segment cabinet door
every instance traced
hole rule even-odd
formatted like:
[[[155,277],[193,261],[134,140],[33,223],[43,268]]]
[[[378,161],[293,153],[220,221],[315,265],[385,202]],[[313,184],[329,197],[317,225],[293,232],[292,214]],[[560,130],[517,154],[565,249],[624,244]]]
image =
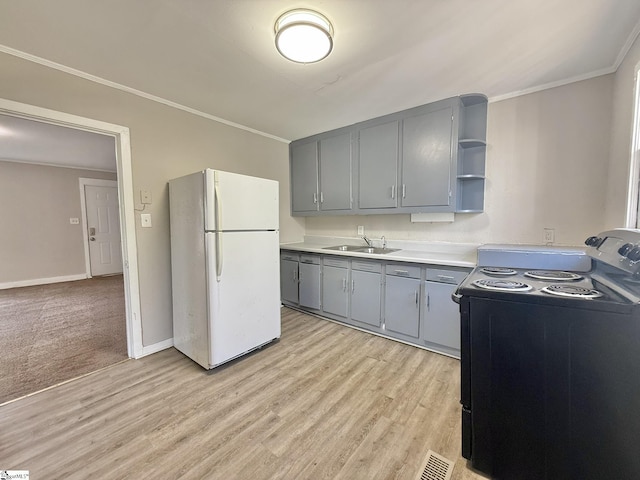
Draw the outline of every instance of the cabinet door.
[[[341,135],[324,139],[319,142],[320,156],[320,209],[324,211],[327,210],[350,210],[352,205],[351,182],[351,133],[346,133]]]
[[[425,281],[425,304],[426,302],[424,329],[422,336],[424,340],[445,346],[458,351],[460,350],[460,321],[459,306],[451,300],[451,294],[456,290],[456,285],[429,281]]]
[[[381,296],[381,274],[362,271],[352,270],[351,275],[351,318],[357,321],[366,323],[374,326],[379,327],[381,322],[380,312]]]
[[[280,264],[281,268],[281,295],[282,301],[294,304],[298,304],[298,262],[290,260],[281,260]]]
[[[426,206],[450,206],[452,152],[451,151],[453,109],[448,107],[403,120],[402,132],[402,180],[400,188],[401,207]]]
[[[323,311],[346,318],[348,315],[348,269],[329,266],[323,266],[322,285],[323,286],[322,303]]]
[[[317,141],[308,143],[291,146],[291,184],[292,212],[305,212],[318,210],[318,174]]]
[[[392,208],[397,206],[398,135],[398,122],[395,121],[362,129],[359,133],[359,189],[358,204],[359,208]]]
[[[301,262],[299,265],[299,304],[304,307],[316,309],[320,309],[320,264],[310,264]]]
[[[386,275],[386,280],[385,303],[385,325],[387,330],[399,333],[413,337],[418,337],[419,333],[419,314],[420,280],[412,278],[407,278]]]

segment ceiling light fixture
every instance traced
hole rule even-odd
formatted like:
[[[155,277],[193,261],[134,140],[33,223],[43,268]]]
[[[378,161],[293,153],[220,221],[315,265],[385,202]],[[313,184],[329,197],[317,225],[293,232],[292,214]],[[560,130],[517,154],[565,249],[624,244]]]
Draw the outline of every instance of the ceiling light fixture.
[[[304,9],[295,9],[287,12],[280,16],[275,24],[275,41],[276,47],[280,54],[291,61],[299,63],[314,63],[326,58],[333,48],[333,27],[327,18],[315,11]]]

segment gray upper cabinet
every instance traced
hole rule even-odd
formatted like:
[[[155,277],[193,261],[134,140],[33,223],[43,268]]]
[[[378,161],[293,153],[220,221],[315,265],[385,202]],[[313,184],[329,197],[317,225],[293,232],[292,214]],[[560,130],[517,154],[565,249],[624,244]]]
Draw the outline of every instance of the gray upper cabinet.
[[[487,109],[485,96],[478,93],[451,98],[388,115],[292,142],[290,149],[292,214],[302,216],[322,215],[449,212],[482,212],[484,196],[484,165]]]
[[[293,215],[313,215],[324,211],[331,212],[350,212],[352,205],[352,157],[351,132],[343,132],[332,135],[322,135],[322,138],[307,139],[300,142],[293,142],[290,147],[291,195],[291,210]]]
[[[318,165],[317,142],[307,142],[309,143],[296,144],[291,146],[291,160],[290,164],[292,211],[294,213],[312,212],[318,210]]]
[[[352,205],[351,164],[351,133],[347,132],[340,135],[325,138],[319,141],[320,160],[319,164],[320,174],[320,210],[324,211],[339,210],[350,210]]]
[[[358,203],[359,209],[393,208],[397,207],[398,140],[399,121],[395,121],[363,128],[359,131],[358,170],[359,186]]]
[[[452,138],[453,110],[450,106],[420,115],[404,119],[402,123],[402,183],[400,189],[402,207],[445,206],[450,205],[451,192]]]

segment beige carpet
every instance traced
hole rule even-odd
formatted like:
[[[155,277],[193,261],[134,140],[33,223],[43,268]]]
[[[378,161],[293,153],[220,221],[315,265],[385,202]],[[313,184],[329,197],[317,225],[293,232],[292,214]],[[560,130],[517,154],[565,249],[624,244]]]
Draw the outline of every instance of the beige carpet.
[[[0,371],[2,375],[0,382],[0,404],[5,402],[116,363],[127,358],[126,328],[123,277],[118,275],[56,284],[0,290]]]

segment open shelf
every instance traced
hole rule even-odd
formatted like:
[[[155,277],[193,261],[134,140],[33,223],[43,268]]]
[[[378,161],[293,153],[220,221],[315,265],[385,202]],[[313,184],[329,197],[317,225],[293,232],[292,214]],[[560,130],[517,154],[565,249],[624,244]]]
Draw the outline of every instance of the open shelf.
[[[486,149],[487,109],[487,97],[481,94],[470,94],[459,97],[461,101],[458,132],[458,153],[457,176],[456,213],[481,213],[484,208],[484,197]]]

